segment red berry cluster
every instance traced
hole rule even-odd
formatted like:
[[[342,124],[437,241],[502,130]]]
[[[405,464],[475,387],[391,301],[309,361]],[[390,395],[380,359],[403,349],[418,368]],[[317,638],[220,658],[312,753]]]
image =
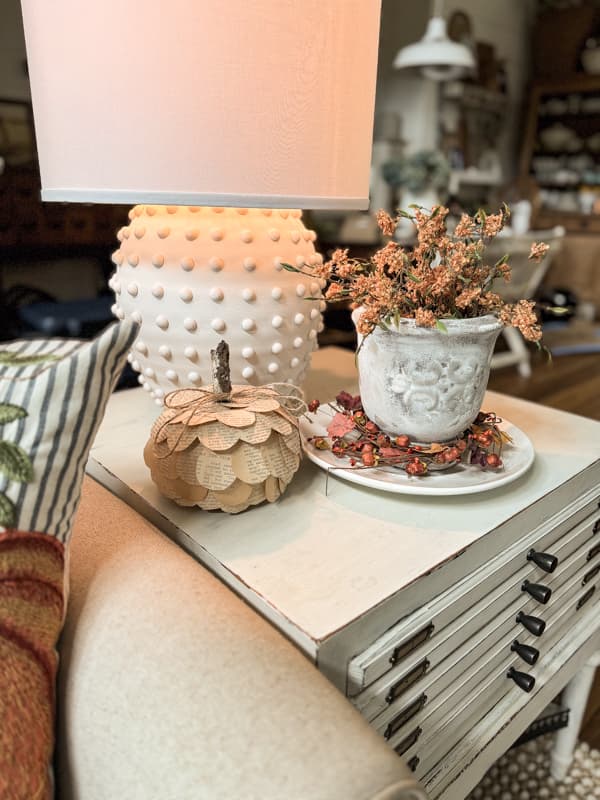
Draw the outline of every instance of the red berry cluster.
[[[390,436],[384,432],[364,413],[359,396],[354,396],[342,391],[336,398],[336,404],[328,404],[335,413],[328,427],[328,436],[314,437],[310,440],[316,449],[329,449],[336,457],[348,459],[350,467],[369,468],[380,466],[393,466],[402,468],[410,475],[423,476],[431,469],[438,469],[462,462],[483,468],[497,469],[502,466],[501,454],[503,445],[511,438],[497,427],[501,421],[495,414],[480,413],[475,421],[460,437],[449,443],[434,443],[423,445],[412,443],[407,435]],[[307,406],[312,414],[320,408],[319,400],[312,400]]]

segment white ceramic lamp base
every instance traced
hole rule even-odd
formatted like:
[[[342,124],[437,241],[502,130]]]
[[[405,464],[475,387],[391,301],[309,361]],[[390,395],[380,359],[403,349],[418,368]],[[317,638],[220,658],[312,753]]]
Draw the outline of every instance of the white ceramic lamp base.
[[[316,280],[282,269],[282,263],[314,266],[323,259],[314,249],[315,232],[305,229],[299,210],[244,209],[177,206],[136,206],[129,212],[130,224],[119,231],[120,248],[112,255],[118,269],[109,282],[117,298],[112,310],[119,319],[130,317],[141,323],[140,334],[129,358],[134,369],[140,373],[140,383],[160,405],[166,393],[182,387],[212,385],[209,351],[223,338],[230,344],[232,383],[259,385],[275,381],[301,384],[323,324],[321,285]]]

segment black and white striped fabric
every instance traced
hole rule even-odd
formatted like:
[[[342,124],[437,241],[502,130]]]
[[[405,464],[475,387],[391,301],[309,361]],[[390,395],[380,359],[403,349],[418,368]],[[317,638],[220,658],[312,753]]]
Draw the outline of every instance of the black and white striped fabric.
[[[128,351],[137,334],[137,326],[128,321],[112,325],[93,341],[85,342],[70,340],[29,340],[0,345],[0,403],[23,408],[27,415],[0,426],[0,440],[17,444],[31,460],[34,479],[27,483],[16,481],[0,471],[0,492],[10,500],[15,510],[14,529],[25,531],[47,533],[66,543],[73,515],[77,507],[86,461],[109,396],[124,365]],[[7,352],[18,357],[11,364]]]

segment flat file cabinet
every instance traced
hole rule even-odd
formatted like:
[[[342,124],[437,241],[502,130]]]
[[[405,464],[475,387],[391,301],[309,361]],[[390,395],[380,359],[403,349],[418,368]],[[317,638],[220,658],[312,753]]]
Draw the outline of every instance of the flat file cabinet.
[[[483,407],[514,423],[529,436],[537,453],[530,471],[513,483],[478,494],[441,497],[393,494],[349,484],[305,461],[283,499],[234,516],[180,508],[158,495],[141,454],[157,410],[141,389],[113,395],[90,457],[88,473],[142,513],[224,581],[303,651],[409,764],[433,799],[460,800],[554,697],[578,675],[600,647],[600,423],[489,392]],[[331,399],[342,389],[356,389],[354,354],[331,347],[316,352],[306,388],[307,398]],[[579,705],[586,691],[578,690]]]

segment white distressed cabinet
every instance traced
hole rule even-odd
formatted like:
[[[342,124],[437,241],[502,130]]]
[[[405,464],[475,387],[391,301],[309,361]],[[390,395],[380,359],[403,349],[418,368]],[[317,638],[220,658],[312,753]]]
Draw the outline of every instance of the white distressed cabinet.
[[[461,800],[495,761],[600,648],[600,423],[489,392],[484,407],[517,425],[532,441],[537,455],[529,472],[511,484],[479,494],[437,497],[390,494],[343,482],[306,461],[283,499],[236,516],[179,508],[159,495],[143,462],[142,451],[157,410],[140,389],[113,395],[90,458],[88,472],[147,517],[217,575],[295,643],[406,760],[433,799]],[[316,353],[306,390],[307,398],[332,399],[339,390],[356,387],[353,353],[330,348]]]

